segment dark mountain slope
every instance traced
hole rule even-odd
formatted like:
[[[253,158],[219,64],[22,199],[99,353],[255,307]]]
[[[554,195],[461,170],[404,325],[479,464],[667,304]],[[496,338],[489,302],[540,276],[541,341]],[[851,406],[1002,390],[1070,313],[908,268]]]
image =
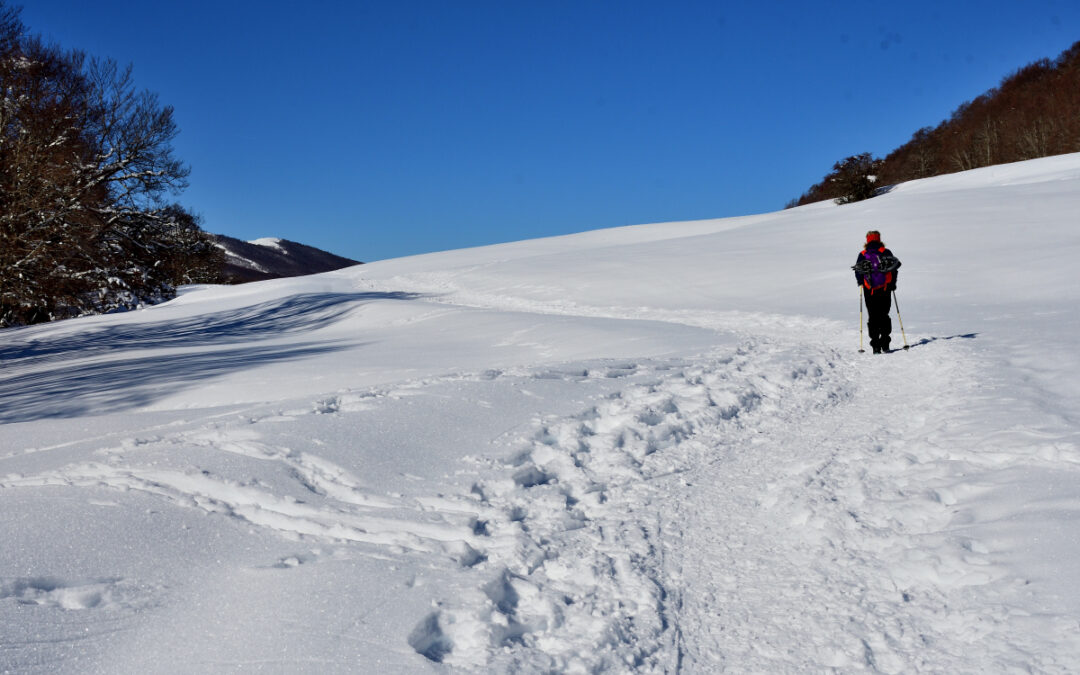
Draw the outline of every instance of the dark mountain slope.
[[[327,252],[320,249],[284,239],[264,239],[248,242],[222,235],[214,235],[218,243],[226,252],[225,281],[232,284],[286,277],[292,277],[331,271],[363,263]]]

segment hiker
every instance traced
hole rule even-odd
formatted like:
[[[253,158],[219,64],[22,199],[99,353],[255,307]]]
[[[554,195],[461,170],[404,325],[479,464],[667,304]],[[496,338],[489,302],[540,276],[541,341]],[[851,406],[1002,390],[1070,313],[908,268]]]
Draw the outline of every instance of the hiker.
[[[864,249],[860,252],[854,267],[857,284],[863,288],[863,293],[868,315],[867,327],[873,354],[890,352],[891,330],[892,326],[890,316],[892,292],[896,289],[899,268],[901,263],[883,243],[879,231],[867,231]]]

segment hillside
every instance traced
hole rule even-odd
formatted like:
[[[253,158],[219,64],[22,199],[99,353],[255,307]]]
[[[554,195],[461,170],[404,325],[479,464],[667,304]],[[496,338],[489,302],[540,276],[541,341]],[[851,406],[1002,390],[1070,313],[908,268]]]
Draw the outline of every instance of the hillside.
[[[27,672],[627,672],[1074,672],[1080,669],[1080,384],[1075,285],[1057,282],[1080,250],[1080,153],[907,182],[875,199],[842,207],[826,202],[758,216],[638,226],[391,260],[293,279],[193,288],[177,299],[145,310],[2,331],[0,391],[0,671]],[[880,356],[859,353],[858,295],[849,266],[871,227],[904,262],[898,295],[909,350]]]
[[[233,284],[313,274],[336,270],[362,263],[309,246],[288,240],[276,238],[266,238],[248,242],[224,235],[213,235],[218,245],[226,254],[224,277],[227,283]]]
[[[889,186],[911,180],[985,167],[1080,151],[1080,49],[1079,41],[1054,59],[1041,59],[1020,68],[1004,77],[1000,85],[957,107],[948,118],[937,125],[916,130],[909,141],[892,151],[882,160],[874,160],[869,153],[838,162],[833,171],[794,202],[797,206],[852,195],[852,180],[871,175],[877,186]]]

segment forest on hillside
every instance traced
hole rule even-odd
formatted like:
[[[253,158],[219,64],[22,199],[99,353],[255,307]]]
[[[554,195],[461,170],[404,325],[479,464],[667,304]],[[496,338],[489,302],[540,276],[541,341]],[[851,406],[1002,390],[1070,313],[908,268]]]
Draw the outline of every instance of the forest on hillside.
[[[789,207],[830,199],[843,203],[870,197],[878,188],[907,181],[994,165],[1080,151],[1080,41],[1054,59],[1042,59],[1023,67],[1004,78],[999,86],[960,106],[937,126],[918,129],[909,141],[891,152],[883,160],[865,152],[838,161],[831,172],[797,199],[789,203]]]

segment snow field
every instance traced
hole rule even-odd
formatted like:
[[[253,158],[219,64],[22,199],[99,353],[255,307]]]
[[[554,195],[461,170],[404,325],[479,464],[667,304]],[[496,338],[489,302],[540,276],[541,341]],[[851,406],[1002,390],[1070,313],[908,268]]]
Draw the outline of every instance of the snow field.
[[[1014,667],[1066,673],[1080,661],[1080,648],[1062,649],[1080,627],[1074,617],[1045,613],[1027,590],[1031,582],[994,558],[999,544],[982,536],[1031,506],[1018,503],[988,519],[975,504],[978,493],[1011,486],[995,473],[1008,463],[1029,471],[1032,456],[1076,462],[1076,445],[1058,438],[1038,447],[982,438],[956,440],[952,428],[982,384],[963,370],[964,341],[916,345],[924,352],[899,353],[850,373],[844,356],[832,350],[754,340],[729,355],[674,363],[634,363],[613,372],[633,384],[580,414],[541,422],[510,464],[507,476],[472,488],[486,508],[479,530],[494,541],[482,546],[487,582],[465,600],[440,604],[409,635],[415,649],[437,663],[504,670],[590,672],[630,669],[643,672],[699,671],[733,667],[773,672],[806,667],[907,672],[911,670],[974,672]],[[957,646],[985,642],[993,646],[976,654]],[[982,485],[967,476],[986,469]],[[997,403],[997,414],[1020,412]]]
[[[1073,285],[1046,286],[1046,270],[1062,268],[1080,249],[1073,216],[1080,207],[1080,155],[908,183],[873,201],[839,208],[824,204],[743,219],[636,227],[391,261],[305,278],[193,291],[153,309],[4,332],[0,366],[0,673],[433,672],[1080,672],[1080,395]],[[863,230],[880,229],[904,263],[900,290],[910,351],[860,356],[850,265]]]
[[[1001,523],[1033,509],[1032,504],[979,498],[1012,485],[1000,471],[1040,472],[1080,463],[1074,431],[1061,424],[1056,433],[984,427],[991,416],[1022,420],[1045,412],[999,396],[981,372],[970,370],[973,340],[929,341],[881,359],[855,361],[825,345],[757,338],[701,356],[464,373],[318,398],[307,403],[176,424],[93,451],[94,461],[65,463],[55,470],[3,476],[0,488],[77,487],[142,493],[169,504],[238,520],[294,540],[324,541],[331,548],[277,557],[265,566],[285,570],[349,556],[353,544],[391,556],[438,556],[466,576],[403,636],[415,652],[430,662],[462,669],[660,672],[734,667],[773,671],[793,668],[972,671],[1006,666],[1065,672],[1080,661],[1080,650],[1063,649],[1079,626],[1068,614],[1040,611],[1023,578],[995,555],[1003,547]],[[573,413],[543,417],[500,438],[509,451],[505,460],[473,459],[480,478],[448,494],[385,494],[326,456],[273,444],[266,439],[297,421],[378,414],[387,400],[405,401],[471,386],[470,395],[520,382],[576,387],[601,383],[594,402]],[[71,610],[145,607],[150,598],[123,592],[131,580],[6,579],[1,596],[19,603]],[[1075,502],[1051,499],[1035,508],[1076,508]],[[957,645],[991,644],[973,654]]]

